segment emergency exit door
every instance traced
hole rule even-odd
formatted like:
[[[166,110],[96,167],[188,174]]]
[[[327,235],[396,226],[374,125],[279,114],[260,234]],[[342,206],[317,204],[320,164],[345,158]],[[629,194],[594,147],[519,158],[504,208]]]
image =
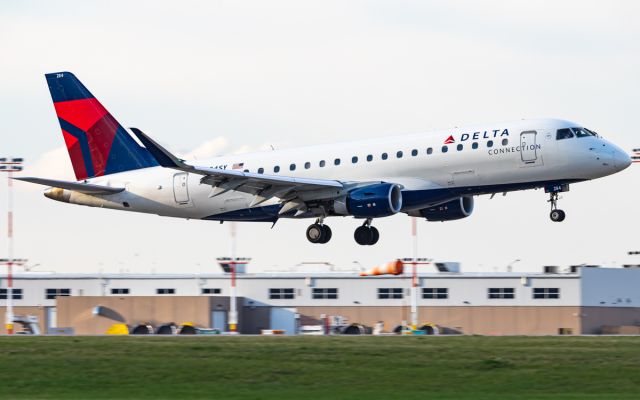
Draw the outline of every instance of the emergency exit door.
[[[188,183],[188,173],[178,173],[174,175],[173,182],[174,196],[176,203],[185,204],[189,202]]]

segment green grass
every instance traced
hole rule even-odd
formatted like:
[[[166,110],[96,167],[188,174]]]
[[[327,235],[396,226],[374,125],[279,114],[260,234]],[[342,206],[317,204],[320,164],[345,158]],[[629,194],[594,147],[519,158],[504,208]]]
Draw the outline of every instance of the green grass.
[[[118,398],[180,399],[189,398],[226,399],[554,399],[640,399],[640,338],[632,337],[0,337],[0,398],[112,399]]]

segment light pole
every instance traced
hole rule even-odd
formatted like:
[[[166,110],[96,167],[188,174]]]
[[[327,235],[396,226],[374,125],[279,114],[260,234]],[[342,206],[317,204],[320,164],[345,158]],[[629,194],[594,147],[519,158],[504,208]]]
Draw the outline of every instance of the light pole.
[[[231,333],[237,333],[238,323],[237,298],[237,290],[236,279],[238,273],[245,273],[246,269],[246,265],[252,260],[250,258],[238,257],[236,255],[236,223],[232,222],[230,225],[231,243],[231,257],[221,257],[217,259],[224,272],[230,274],[230,304],[227,324]]]
[[[14,264],[21,265],[27,260],[17,259],[13,259],[13,195],[12,191],[13,187],[12,180],[13,176],[13,172],[18,172],[22,170],[23,158],[4,157],[0,159],[0,171],[8,173],[7,181],[8,183],[8,218],[7,222],[8,244],[8,258],[3,259],[7,267],[7,291],[6,314],[6,325],[7,334],[13,334],[13,324],[14,320],[13,309],[13,281],[12,270]]]
[[[507,272],[512,272],[513,268],[513,265],[521,261],[520,259],[515,259],[507,265]]]

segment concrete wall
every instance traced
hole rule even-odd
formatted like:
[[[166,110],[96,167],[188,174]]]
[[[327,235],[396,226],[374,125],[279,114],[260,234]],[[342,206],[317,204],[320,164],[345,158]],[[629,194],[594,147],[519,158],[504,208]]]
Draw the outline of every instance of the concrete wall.
[[[560,328],[570,328],[574,334],[580,333],[580,311],[579,307],[476,307],[418,307],[419,323],[433,323],[451,330],[466,334],[497,335],[557,335]],[[385,330],[390,331],[404,320],[408,321],[410,317],[408,307],[298,307],[298,312],[306,317],[319,318],[321,314],[334,315],[340,315],[347,318],[349,322],[356,322],[371,326],[379,321],[383,321]]]
[[[581,333],[586,334],[602,334],[602,326],[629,326],[633,325],[640,326],[640,307],[633,308],[625,307],[582,307],[581,311],[582,323],[582,329]]]
[[[86,297],[58,297],[57,302],[57,327],[73,327],[76,334],[104,334],[113,323],[125,323],[131,326],[141,323],[149,323],[155,326],[171,322],[178,324],[185,322],[191,322],[198,326],[209,327],[211,323],[211,310],[216,302],[226,309],[228,305],[227,299],[196,296],[172,296],[168,297],[156,296],[140,297],[136,296],[120,297]],[[92,310],[97,306],[101,306],[107,309],[107,316],[93,315]]]

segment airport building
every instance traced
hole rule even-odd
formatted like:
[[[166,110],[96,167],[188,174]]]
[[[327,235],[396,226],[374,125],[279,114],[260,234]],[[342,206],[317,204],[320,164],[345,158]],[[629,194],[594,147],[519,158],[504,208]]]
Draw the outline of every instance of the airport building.
[[[495,335],[534,335],[624,333],[638,333],[640,319],[640,268],[623,268],[580,267],[563,274],[552,268],[540,273],[422,273],[418,275],[417,309],[419,322],[436,325],[440,333]],[[72,332],[78,334],[104,334],[115,322],[132,326],[146,324],[156,327],[164,324],[189,322],[203,328],[216,328],[226,332],[230,298],[230,277],[226,274],[108,274],[102,275],[25,273],[14,276],[14,314],[38,316],[43,333]],[[383,322],[383,330],[389,332],[410,318],[410,275],[361,277],[352,272],[299,273],[246,273],[237,275],[237,306],[239,317],[238,331],[254,335],[265,329],[281,329],[289,334],[299,332],[305,325],[346,325],[355,323],[370,327]],[[4,321],[7,292],[6,279],[2,275],[0,289],[0,318]]]

